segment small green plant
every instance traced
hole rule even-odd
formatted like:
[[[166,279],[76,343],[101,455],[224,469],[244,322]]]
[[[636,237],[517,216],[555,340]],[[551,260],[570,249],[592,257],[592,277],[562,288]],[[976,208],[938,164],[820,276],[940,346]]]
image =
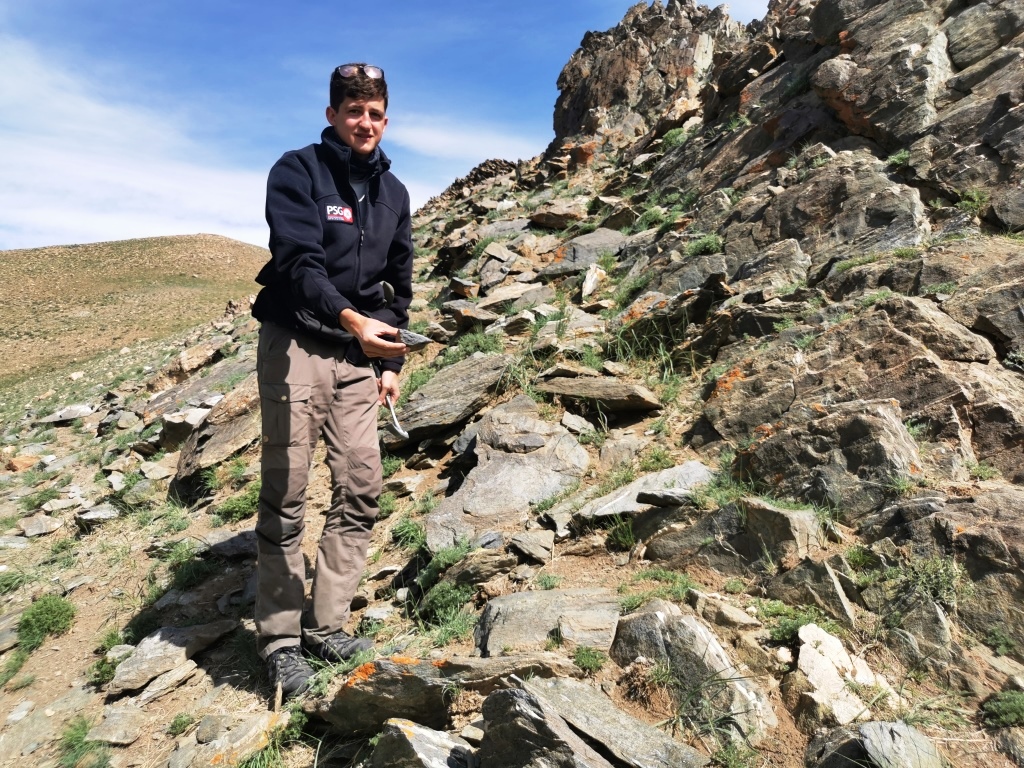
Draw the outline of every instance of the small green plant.
[[[759,752],[744,744],[740,744],[725,738],[722,745],[711,754],[712,765],[718,768],[757,768],[761,760]]]
[[[607,661],[607,656],[602,652],[594,648],[587,646],[578,646],[573,653],[573,663],[587,674],[593,674],[599,671]]]
[[[480,240],[474,245],[472,253],[474,259],[479,259],[488,246],[494,242],[496,238],[492,237],[488,237]]]
[[[911,157],[911,153],[909,149],[902,149],[890,155],[886,160],[886,164],[890,166],[899,168],[907,166]]]
[[[956,283],[952,281],[948,281],[936,284],[931,284],[922,288],[921,295],[952,295],[956,292],[958,287]]]
[[[220,567],[215,561],[202,559],[198,557],[192,541],[186,539],[176,543],[167,556],[168,569],[172,574],[171,587],[181,591],[187,591],[196,587],[218,571]]]
[[[58,743],[58,761],[57,765],[61,768],[109,768],[110,762],[110,752],[105,743],[85,740],[91,728],[91,723],[83,716],[77,716],[70,721],[65,728]]]
[[[915,491],[917,484],[909,477],[905,475],[893,475],[887,479],[884,485],[885,490],[892,495],[897,496],[905,496],[909,495]]]
[[[262,480],[256,480],[248,485],[242,493],[229,498],[216,508],[215,516],[220,523],[237,522],[253,516],[257,513]]]
[[[892,257],[903,260],[915,258],[920,255],[920,250],[915,247],[900,247],[894,249],[891,253]]]
[[[7,689],[12,692],[15,692],[26,688],[32,685],[35,681],[37,679],[35,675],[24,675],[19,678],[14,679],[8,684]]]
[[[847,549],[844,555],[847,562],[854,571],[862,571],[878,567],[880,560],[868,547],[858,544]]]
[[[653,274],[648,270],[643,273],[629,277],[622,281],[618,286],[612,298],[618,306],[622,307],[630,302],[646,288],[653,278]]]
[[[602,496],[632,482],[636,479],[636,473],[632,466],[624,465],[612,471],[597,487],[597,495]]]
[[[378,510],[377,519],[380,520],[386,519],[394,513],[398,507],[398,498],[393,492],[383,492],[378,499]]]
[[[391,532],[393,541],[403,548],[414,551],[419,551],[426,547],[426,528],[409,516],[403,516],[394,527]]]
[[[805,350],[811,347],[818,336],[816,333],[808,333],[793,340],[794,346],[801,350]]]
[[[0,594],[8,594],[15,591],[21,587],[36,580],[36,576],[30,572],[19,570],[13,570],[0,573]]]
[[[608,548],[614,551],[629,551],[636,543],[636,537],[633,528],[633,522],[631,517],[625,516],[620,516],[615,518],[607,530],[606,541]]]
[[[875,263],[879,258],[878,254],[871,253],[863,256],[850,258],[837,263],[831,269],[838,274],[867,264]]]
[[[403,465],[403,460],[399,457],[383,452],[382,457],[383,478],[387,479],[394,475]]]
[[[746,586],[745,582],[741,579],[737,578],[728,579],[723,586],[723,590],[728,594],[740,594],[745,590]]]
[[[70,629],[76,612],[75,606],[67,599],[53,595],[47,595],[32,603],[22,614],[18,629],[19,648],[29,653],[39,648],[47,637],[63,634]]]
[[[185,712],[181,712],[176,715],[168,726],[167,731],[168,735],[175,737],[183,734],[196,722],[196,718],[192,715]]]
[[[813,606],[789,606],[778,600],[765,600],[756,602],[759,617],[764,618],[769,627],[769,636],[772,641],[783,644],[791,644],[796,640],[799,629],[808,624],[816,624],[824,630],[831,633],[839,632],[840,628],[838,624],[824,615],[819,609]]]
[[[659,445],[655,445],[647,451],[641,459],[640,464],[640,470],[644,472],[653,472],[663,470],[675,466],[675,462],[672,458],[667,449]]]
[[[979,462],[967,465],[967,468],[969,473],[972,478],[978,480],[989,480],[999,476],[999,470],[985,462]]]
[[[486,353],[502,352],[503,347],[501,338],[497,335],[486,335],[481,327],[474,331],[461,337],[457,346],[448,348],[439,359],[442,367],[450,365],[469,357],[477,352]]]
[[[410,372],[403,377],[402,388],[396,407],[406,404],[410,396],[432,379],[436,371],[433,367],[422,367]],[[392,472],[396,471],[401,465],[401,460],[397,459],[399,463]],[[394,459],[397,457],[388,457]],[[391,476],[386,474],[385,477]]]
[[[662,142],[664,147],[669,150],[682,146],[687,143],[690,137],[689,132],[685,129],[680,127],[669,130],[662,136]]]
[[[31,513],[38,509],[47,502],[58,498],[60,494],[58,488],[50,487],[31,494],[26,495],[19,500],[19,504],[23,510]]]
[[[934,556],[927,558],[912,558],[900,568],[892,568],[886,574],[887,579],[894,583],[897,590],[905,594],[921,596],[955,609],[959,595],[969,589],[966,583],[966,570],[951,557]]]
[[[883,290],[876,291],[861,297],[858,302],[859,306],[863,308],[868,308],[879,302],[889,298],[893,295],[892,291],[888,289],[881,289]]]
[[[988,204],[990,197],[989,193],[985,190],[978,188],[972,188],[960,194],[960,199],[956,205],[959,210],[976,215],[980,215]]]
[[[782,319],[773,323],[773,331],[778,334],[795,327],[795,319],[788,317]]]
[[[985,723],[991,727],[1001,728],[1016,727],[1024,725],[1024,691],[1004,691],[993,696],[981,706],[982,714]]]
[[[998,655],[1006,655],[1016,650],[1017,646],[1016,641],[1001,627],[997,626],[989,629],[984,638],[984,643],[988,646]]]
[[[722,237],[716,234],[706,234],[687,244],[685,251],[688,257],[692,257],[700,255],[709,255],[722,252],[724,247],[724,241]]]
[[[538,587],[544,590],[551,590],[556,588],[560,585],[562,580],[561,577],[551,574],[542,573],[538,576],[536,582]]]
[[[109,660],[104,656],[89,666],[86,673],[88,682],[99,687],[107,684],[114,678],[119,662]]]

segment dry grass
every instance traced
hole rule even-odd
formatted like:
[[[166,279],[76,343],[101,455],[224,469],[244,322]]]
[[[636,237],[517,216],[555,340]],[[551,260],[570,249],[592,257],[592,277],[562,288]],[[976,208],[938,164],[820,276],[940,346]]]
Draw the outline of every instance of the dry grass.
[[[0,340],[0,359],[6,361],[0,376],[0,386],[85,361],[105,351],[131,345],[140,340],[166,337],[220,315],[228,299],[241,299],[257,290],[254,277],[269,255],[265,249],[218,236],[198,234],[0,252],[0,283],[8,287],[0,297],[0,323],[6,329]]]

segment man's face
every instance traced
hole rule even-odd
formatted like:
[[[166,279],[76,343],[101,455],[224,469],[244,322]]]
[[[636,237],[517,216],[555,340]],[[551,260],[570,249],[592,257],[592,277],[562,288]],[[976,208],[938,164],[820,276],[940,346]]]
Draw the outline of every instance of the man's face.
[[[379,143],[388,122],[385,112],[385,105],[383,99],[366,100],[346,98],[336,110],[328,106],[326,112],[327,120],[335,129],[340,139],[358,155],[367,156],[372,153]]]

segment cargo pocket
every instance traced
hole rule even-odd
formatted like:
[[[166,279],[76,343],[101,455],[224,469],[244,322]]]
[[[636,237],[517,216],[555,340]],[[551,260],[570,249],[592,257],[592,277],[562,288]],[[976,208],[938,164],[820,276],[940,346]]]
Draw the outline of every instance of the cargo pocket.
[[[311,384],[268,383],[264,382],[260,386],[263,433],[262,441],[264,445],[275,446],[297,446],[309,441],[309,429]]]

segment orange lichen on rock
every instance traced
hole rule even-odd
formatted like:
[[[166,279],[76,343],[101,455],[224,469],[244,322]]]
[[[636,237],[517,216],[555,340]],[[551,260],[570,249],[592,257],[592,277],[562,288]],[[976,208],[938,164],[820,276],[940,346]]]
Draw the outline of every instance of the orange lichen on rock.
[[[417,664],[419,660],[411,657],[406,657],[398,655],[390,656],[390,660],[395,663],[407,665],[412,665]]]
[[[818,413],[823,414],[827,414],[828,410],[825,406],[820,403],[815,403],[810,406],[812,410]]]
[[[351,687],[360,682],[366,682],[377,672],[376,664],[372,662],[367,662],[351,672],[349,677],[345,684],[346,687]]]
[[[445,659],[440,659],[438,660],[434,660],[431,664],[436,668],[443,668],[449,665],[449,660]]]
[[[712,398],[719,394],[731,391],[735,383],[745,378],[738,366],[724,373],[716,382],[715,387],[711,395]]]

